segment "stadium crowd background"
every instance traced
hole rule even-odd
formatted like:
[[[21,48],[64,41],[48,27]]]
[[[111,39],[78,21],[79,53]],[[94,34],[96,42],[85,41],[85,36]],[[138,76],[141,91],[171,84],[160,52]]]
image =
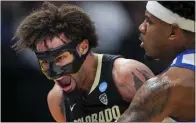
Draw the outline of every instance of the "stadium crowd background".
[[[53,86],[54,82],[48,80],[41,72],[38,65],[35,55],[29,50],[17,54],[10,48],[13,43],[12,38],[17,27],[22,19],[27,15],[38,7],[40,7],[42,3],[41,1],[37,2],[33,1],[1,1],[1,65],[2,69],[1,74],[2,98],[1,109],[2,107],[1,114],[2,121],[13,122],[50,122],[55,120],[52,118],[47,105],[47,95],[49,91]],[[99,37],[99,47],[93,50],[96,52],[100,53],[119,54],[125,57],[137,60],[142,62],[152,69],[155,74],[162,72],[167,66],[159,61],[149,61],[144,59],[144,50],[140,46],[138,26],[143,22],[146,2],[131,1],[117,2],[118,1],[112,2],[81,2],[66,2],[60,1],[62,2],[50,2],[56,5],[60,5],[64,3],[68,3],[77,5],[83,8],[85,12],[89,14],[89,15],[96,24],[97,30]]]

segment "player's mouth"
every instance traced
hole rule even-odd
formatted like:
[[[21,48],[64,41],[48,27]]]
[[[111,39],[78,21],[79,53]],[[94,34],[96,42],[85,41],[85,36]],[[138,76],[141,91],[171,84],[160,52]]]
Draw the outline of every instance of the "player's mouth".
[[[142,37],[140,35],[139,39],[141,42],[140,47],[144,48],[144,45]]]
[[[65,76],[61,77],[55,80],[60,87],[65,91],[71,91],[72,89],[72,84],[71,77],[69,76]]]

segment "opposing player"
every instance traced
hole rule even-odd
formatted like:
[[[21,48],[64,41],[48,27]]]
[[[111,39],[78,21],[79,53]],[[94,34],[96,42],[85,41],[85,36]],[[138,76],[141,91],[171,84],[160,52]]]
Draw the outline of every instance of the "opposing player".
[[[142,42],[141,45],[146,51],[146,55],[151,57],[155,59],[159,59],[171,64],[163,73],[158,76],[154,77],[150,79],[139,89],[134,98],[130,106],[118,121],[133,121],[137,122],[146,121],[166,121],[170,120],[175,121],[195,121],[195,66],[194,62],[195,46],[195,1],[169,1],[165,2],[149,1],[146,6],[146,10],[145,14],[146,18],[139,28],[141,33],[140,38]]]

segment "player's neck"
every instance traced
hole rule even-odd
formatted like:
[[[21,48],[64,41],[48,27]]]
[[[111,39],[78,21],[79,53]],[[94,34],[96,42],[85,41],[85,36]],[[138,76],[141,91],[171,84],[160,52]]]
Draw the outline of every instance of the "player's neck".
[[[172,51],[171,49],[172,52],[168,53],[170,54],[166,53],[168,54],[163,54],[163,56],[159,59],[162,61],[166,64],[168,64],[168,65],[172,63],[172,62],[176,57],[178,55],[183,52],[187,50],[190,50],[195,49],[195,45],[187,45],[183,47],[182,47]]]
[[[193,42],[191,45],[187,45],[186,48],[186,50],[191,50],[195,49],[195,44]]]
[[[184,46],[186,50],[190,50],[195,49],[195,33],[194,33],[190,35],[185,38],[184,41],[184,43],[185,41]]]
[[[87,57],[82,67],[81,72],[81,76],[80,80],[81,78],[80,82],[81,80],[83,84],[84,82],[84,85],[79,89],[82,89],[87,94],[90,90],[95,78],[96,74],[97,67],[98,61],[97,55],[91,52],[90,52]]]

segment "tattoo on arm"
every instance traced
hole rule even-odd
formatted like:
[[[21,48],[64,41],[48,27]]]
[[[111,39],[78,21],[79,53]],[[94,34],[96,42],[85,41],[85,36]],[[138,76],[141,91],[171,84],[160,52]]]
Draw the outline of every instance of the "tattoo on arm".
[[[137,91],[143,84],[142,80],[140,78],[139,80],[139,76],[138,78],[135,73],[132,72],[133,77],[134,81],[134,84]]]
[[[149,78],[150,80],[150,76],[148,72],[144,70],[135,69],[146,79],[143,81],[133,72],[132,73],[134,81],[134,84],[137,91],[143,84],[145,80],[146,82]]]
[[[149,80],[141,87],[141,88],[137,93],[134,98],[130,106],[123,114],[118,121],[141,122],[144,121],[149,121],[153,118],[162,114],[165,110],[169,100],[171,92],[171,87],[170,83],[167,79],[159,78],[154,78]]]
[[[149,79],[150,79],[150,74],[146,71],[144,70],[140,70],[136,68],[137,71],[141,74],[142,74],[146,81]]]

